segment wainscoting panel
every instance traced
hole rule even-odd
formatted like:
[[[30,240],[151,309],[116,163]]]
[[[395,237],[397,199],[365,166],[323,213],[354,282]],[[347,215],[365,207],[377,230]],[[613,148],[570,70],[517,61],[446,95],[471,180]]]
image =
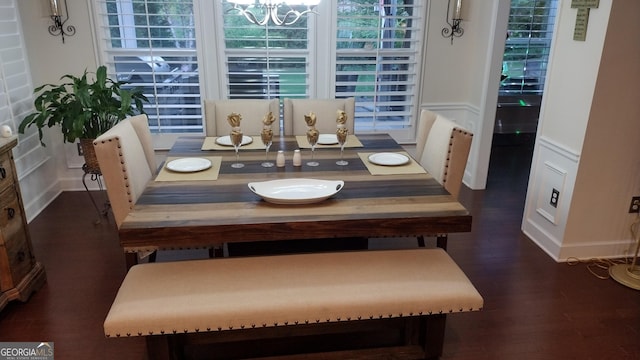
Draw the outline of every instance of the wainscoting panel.
[[[548,138],[541,136],[537,141],[532,163],[532,170],[530,175],[529,186],[525,208],[522,228],[523,232],[532,239],[535,243],[556,260],[560,260],[563,239],[580,157],[578,153],[568,149]],[[555,206],[551,204],[554,189],[558,191],[555,200]]]

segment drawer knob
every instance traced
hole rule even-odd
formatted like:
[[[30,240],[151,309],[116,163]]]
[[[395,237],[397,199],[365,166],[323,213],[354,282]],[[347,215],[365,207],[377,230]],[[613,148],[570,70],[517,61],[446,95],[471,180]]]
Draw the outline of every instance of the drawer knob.
[[[0,179],[5,179],[6,177],[6,171],[4,167],[0,166]]]
[[[16,213],[14,208],[7,208],[8,216],[9,219],[13,219],[15,217],[15,213]]]

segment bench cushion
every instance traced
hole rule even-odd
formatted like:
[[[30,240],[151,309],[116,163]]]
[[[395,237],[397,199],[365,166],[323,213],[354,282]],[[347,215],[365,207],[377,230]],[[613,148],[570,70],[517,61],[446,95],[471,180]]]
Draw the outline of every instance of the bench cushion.
[[[465,275],[445,251],[440,249],[394,250],[326,253],[197,260],[135,265],[127,274],[104,323],[105,336],[139,336],[199,332],[326,322],[437,314],[480,310],[484,300]]]

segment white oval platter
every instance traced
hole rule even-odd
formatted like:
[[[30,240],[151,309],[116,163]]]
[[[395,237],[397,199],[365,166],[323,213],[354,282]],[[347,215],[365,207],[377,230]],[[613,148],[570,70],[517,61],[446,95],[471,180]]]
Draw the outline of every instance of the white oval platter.
[[[259,182],[252,182],[248,184],[249,189],[256,194],[262,197],[265,201],[276,204],[309,204],[319,202],[327,199],[341,190],[344,186],[344,181],[338,180],[327,180],[298,178],[296,179],[282,179]]]

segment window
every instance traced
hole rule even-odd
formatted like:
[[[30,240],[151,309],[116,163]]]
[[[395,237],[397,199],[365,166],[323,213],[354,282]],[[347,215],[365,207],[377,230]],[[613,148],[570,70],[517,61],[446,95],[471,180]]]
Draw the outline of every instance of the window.
[[[364,131],[397,129],[407,127],[416,109],[416,101],[419,65],[419,49],[421,44],[423,17],[420,2],[396,0],[339,0],[337,11],[336,80],[336,97],[356,97],[356,120],[357,130]]]
[[[263,26],[252,24],[227,1],[225,0],[222,7],[225,12],[223,17],[224,25],[224,52],[226,60],[225,75],[227,85],[226,94],[228,98],[257,98],[268,99],[290,97],[308,97],[309,90],[310,47],[308,23],[308,15],[303,15],[299,21],[289,26],[277,26],[270,23]]]
[[[317,14],[307,14],[291,26],[277,26],[270,23],[264,26],[253,25],[226,0],[215,2],[200,0],[94,0],[103,63],[108,64],[119,79],[130,81],[132,86],[142,86],[152,103],[146,107],[153,132],[166,133],[203,132],[201,98],[307,98],[356,97],[356,128],[359,132],[395,129],[409,132],[412,119],[417,111],[417,100],[425,7],[422,2],[410,0],[325,0],[316,8]]]
[[[503,60],[503,79],[500,89],[500,95],[519,94],[542,95],[549,53],[556,14],[557,0],[512,0],[508,28],[508,32]]]
[[[110,66],[111,72],[116,74],[118,80],[129,82],[131,87],[141,86],[150,102],[145,108],[150,120],[150,126],[153,132],[164,133],[202,132],[201,107],[193,6],[192,0],[101,0],[96,2],[96,12],[98,16],[98,22],[104,36],[101,45],[104,57],[103,62]]]
[[[0,126],[8,125],[16,135],[18,127],[23,118],[34,109],[33,100],[33,88],[31,82],[22,29],[19,18],[17,1],[0,1],[0,26],[1,30],[0,35]],[[38,140],[37,133],[33,127],[26,130],[26,135],[20,136],[19,151],[15,151],[17,170],[29,170],[51,155],[42,149]]]

